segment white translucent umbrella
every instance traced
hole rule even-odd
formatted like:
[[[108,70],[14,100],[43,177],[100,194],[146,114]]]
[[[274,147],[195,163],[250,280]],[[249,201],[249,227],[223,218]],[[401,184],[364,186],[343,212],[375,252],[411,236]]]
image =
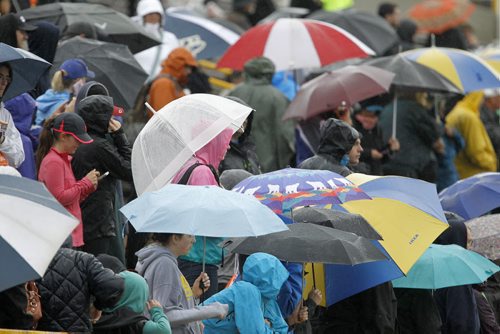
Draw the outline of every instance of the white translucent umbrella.
[[[223,97],[209,94],[192,94],[180,98],[171,102],[154,114],[139,134],[134,144],[132,152],[132,169],[135,187],[138,196],[147,191],[158,190],[168,183],[192,155],[225,129],[237,130],[248,116],[252,109],[239,103]]]

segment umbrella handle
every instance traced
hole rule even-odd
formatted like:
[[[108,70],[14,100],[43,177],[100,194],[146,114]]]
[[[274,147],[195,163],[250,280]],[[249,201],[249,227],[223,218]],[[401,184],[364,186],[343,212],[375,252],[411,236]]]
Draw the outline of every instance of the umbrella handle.
[[[145,102],[145,106],[154,114],[158,113],[157,112],[148,102]]]
[[[392,129],[392,137],[395,138],[396,138],[397,126],[397,103],[398,99],[397,94],[396,92],[394,96],[393,108],[393,112]]]
[[[312,269],[313,284],[313,288],[316,289],[315,274],[315,272],[314,263],[311,263]]]

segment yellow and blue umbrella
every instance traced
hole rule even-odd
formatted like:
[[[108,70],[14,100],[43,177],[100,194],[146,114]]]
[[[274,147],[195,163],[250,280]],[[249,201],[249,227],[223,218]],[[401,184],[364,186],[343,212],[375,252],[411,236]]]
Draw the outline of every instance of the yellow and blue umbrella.
[[[431,47],[407,51],[401,54],[410,59],[435,70],[448,79],[465,93],[468,93],[473,91],[500,87],[500,80],[497,72],[481,58],[469,52],[457,49],[440,47]]]
[[[489,277],[500,270],[499,266],[477,253],[463,248],[457,245],[438,245],[432,244],[426,251],[418,261],[414,265],[406,277],[402,277],[393,281],[393,286],[397,288],[437,289],[454,286],[483,283]]]
[[[320,288],[324,293],[326,305],[330,305],[340,300],[377,285],[405,275],[429,246],[448,226],[447,222],[440,204],[435,185],[419,180],[396,176],[376,177],[363,174],[351,174],[346,178],[372,198],[344,202],[333,206],[337,209],[343,209],[348,212],[360,214],[377,230],[384,240],[371,240],[376,245],[390,257],[390,261],[380,261],[352,266],[314,264],[314,269],[316,280],[316,287]],[[305,291],[309,291],[312,284],[312,275],[307,275]],[[312,268],[306,267],[306,272],[312,272]]]
[[[483,59],[493,68],[494,68],[498,75],[500,75],[500,48],[496,47],[498,48],[488,48],[485,50],[479,53],[479,56]]]

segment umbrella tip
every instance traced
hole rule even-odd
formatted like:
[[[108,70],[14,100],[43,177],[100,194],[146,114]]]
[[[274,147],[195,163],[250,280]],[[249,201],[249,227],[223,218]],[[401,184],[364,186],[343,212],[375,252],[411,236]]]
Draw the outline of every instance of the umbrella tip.
[[[145,102],[145,106],[154,114],[158,113],[157,112],[148,102]]]

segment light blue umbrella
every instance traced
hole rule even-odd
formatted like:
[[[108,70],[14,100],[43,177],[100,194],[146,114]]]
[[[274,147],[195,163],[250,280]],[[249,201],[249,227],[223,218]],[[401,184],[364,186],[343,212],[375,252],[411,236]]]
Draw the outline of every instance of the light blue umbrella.
[[[8,62],[12,69],[12,81],[4,93],[3,100],[5,101],[15,97],[34,88],[40,77],[51,65],[50,63],[32,53],[19,48],[15,48],[3,43],[0,43],[0,63]]]
[[[500,267],[479,254],[465,249],[457,245],[440,245],[432,244],[413,266],[406,276],[397,279],[393,281],[393,287],[399,288],[437,289],[454,286],[483,283],[489,277],[499,271]]]
[[[281,219],[267,207],[259,202],[255,197],[227,190],[214,186],[193,186],[170,184],[157,191],[145,193],[120,209],[138,232],[188,234],[209,237],[237,237],[258,236],[283,231],[288,229]]]

